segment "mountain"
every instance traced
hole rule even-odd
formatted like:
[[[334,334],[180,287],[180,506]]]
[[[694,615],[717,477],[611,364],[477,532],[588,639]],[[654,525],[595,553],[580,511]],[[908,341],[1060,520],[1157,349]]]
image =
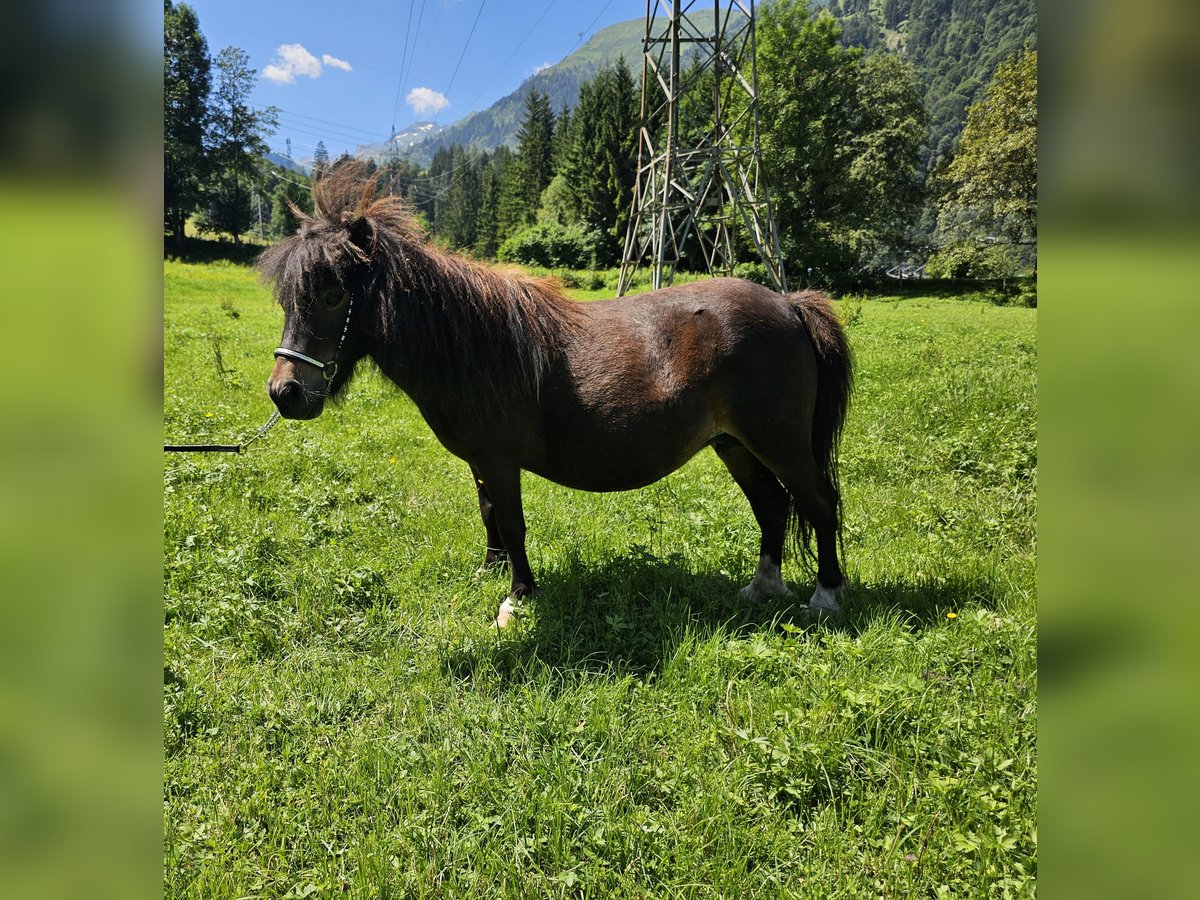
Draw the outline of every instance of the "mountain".
[[[998,66],[1028,44],[1036,48],[1037,26],[1037,0],[818,0],[812,5],[825,7],[841,24],[843,44],[874,50],[898,51],[910,60],[919,74],[925,106],[930,115],[930,159],[935,160],[949,153],[966,122],[966,110],[982,97]]]
[[[378,144],[371,144],[358,147],[353,155],[363,161],[373,160],[377,163],[381,163],[396,153],[408,157],[408,150],[447,129],[437,123],[424,121],[415,123],[406,129],[396,133],[386,142]]]
[[[264,159],[273,164],[288,170],[297,172],[308,176],[311,170],[306,166],[278,153],[273,152],[269,152],[264,155]]]

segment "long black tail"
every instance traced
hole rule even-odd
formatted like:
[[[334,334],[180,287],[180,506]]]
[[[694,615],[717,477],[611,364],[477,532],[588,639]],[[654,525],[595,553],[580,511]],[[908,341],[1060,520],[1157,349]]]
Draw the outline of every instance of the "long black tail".
[[[798,312],[814,346],[818,371],[817,393],[812,433],[812,447],[813,455],[822,473],[834,490],[837,500],[840,542],[841,495],[838,471],[838,448],[849,405],[853,384],[853,356],[844,330],[828,298],[816,290],[792,294],[789,298]],[[800,546],[807,555],[809,545],[809,521],[798,508],[796,514],[800,531]]]

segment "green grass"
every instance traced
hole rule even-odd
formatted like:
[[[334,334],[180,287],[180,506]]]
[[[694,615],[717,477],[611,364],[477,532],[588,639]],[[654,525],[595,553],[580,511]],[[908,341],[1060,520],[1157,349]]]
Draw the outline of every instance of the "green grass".
[[[747,504],[713,454],[705,452],[664,482],[630,494],[588,495],[525,476],[530,555],[543,588],[517,626],[500,636],[488,628],[508,579],[477,573],[484,542],[468,469],[440,447],[409,401],[370,371],[352,385],[347,400],[312,423],[284,422],[245,455],[168,455],[165,462],[164,890],[169,897],[1032,897],[1036,884],[1035,311],[938,298],[876,298],[840,302],[858,358],[858,384],[842,450],[847,566],[856,588],[839,626],[811,624],[801,610],[812,580],[795,562],[784,565],[797,596],[754,606],[736,595],[753,574],[759,537]],[[263,389],[283,317],[243,266],[166,263],[165,428],[169,441],[232,441],[253,431],[271,411]]]

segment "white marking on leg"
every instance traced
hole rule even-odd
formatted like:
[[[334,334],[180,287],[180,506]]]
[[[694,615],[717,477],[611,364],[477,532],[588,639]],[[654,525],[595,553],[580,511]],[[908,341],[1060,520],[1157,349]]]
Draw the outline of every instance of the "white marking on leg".
[[[508,626],[516,617],[516,606],[512,597],[506,597],[501,604],[496,618],[493,624],[497,629],[502,629]]]
[[[814,592],[808,603],[809,608],[831,613],[840,613],[840,606],[837,599],[843,588],[831,589],[821,585],[818,581]]]
[[[789,589],[781,576],[780,567],[766,554],[761,554],[759,564],[755,576],[750,584],[741,589],[740,594],[745,600],[757,601],[788,593]]]

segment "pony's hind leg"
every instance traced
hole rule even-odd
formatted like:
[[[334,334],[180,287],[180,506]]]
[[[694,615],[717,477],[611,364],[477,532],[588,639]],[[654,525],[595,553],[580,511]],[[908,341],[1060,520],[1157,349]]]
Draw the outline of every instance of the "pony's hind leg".
[[[790,499],[787,492],[772,472],[739,442],[724,434],[712,442],[713,448],[747,498],[762,533],[758,568],[752,581],[741,590],[741,595],[752,601],[789,592],[781,574],[781,567]]]
[[[509,565],[509,555],[502,542],[496,520],[494,507],[486,485],[475,466],[470,467],[477,491],[479,507],[485,530],[486,540],[486,548],[483,569],[504,568]]]
[[[803,477],[785,482],[796,503],[798,516],[802,516],[810,524],[815,535],[817,547],[817,583],[808,604],[810,608],[835,613],[841,611],[838,599],[844,587],[845,580],[838,556],[839,502],[837,489],[815,464]]]
[[[799,446],[772,446],[770,453],[762,451],[765,442],[746,443],[746,447],[763,466],[779,480],[795,505],[795,511],[801,526],[806,522],[815,534],[817,549],[817,584],[809,603],[810,608],[833,613],[840,611],[838,600],[845,581],[838,556],[839,500],[836,488],[812,457],[805,434]]]

